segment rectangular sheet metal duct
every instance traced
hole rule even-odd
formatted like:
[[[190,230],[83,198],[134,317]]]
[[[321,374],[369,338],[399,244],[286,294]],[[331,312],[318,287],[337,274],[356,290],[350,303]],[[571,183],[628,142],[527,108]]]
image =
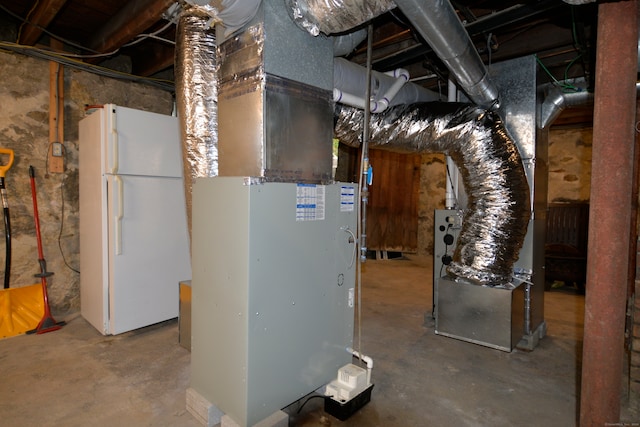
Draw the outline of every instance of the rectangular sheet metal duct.
[[[264,1],[258,14],[245,30],[220,44],[219,131],[219,175],[264,177],[267,181],[322,183],[331,180],[332,162],[332,135],[333,43],[329,38],[311,36],[296,26],[288,16],[282,4]]]
[[[505,121],[505,125],[515,140],[522,157],[531,193],[531,207],[532,213],[524,243],[514,268],[532,272],[534,286],[531,287],[531,301],[529,325],[525,328],[523,342],[518,346],[532,350],[546,333],[546,324],[544,320],[544,249],[546,225],[548,158],[548,129],[538,129],[536,118],[539,114],[542,100],[537,91],[538,84],[538,67],[534,55],[520,58],[491,65],[489,75],[502,95],[502,101],[499,112]]]

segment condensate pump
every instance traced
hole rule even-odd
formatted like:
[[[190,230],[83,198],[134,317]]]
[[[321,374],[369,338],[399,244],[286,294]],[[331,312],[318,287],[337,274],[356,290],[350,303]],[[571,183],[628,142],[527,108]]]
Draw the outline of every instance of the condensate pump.
[[[338,370],[337,378],[329,383],[325,389],[325,402],[324,411],[342,421],[347,419],[370,401],[371,397],[371,393],[374,385],[370,383],[370,371],[351,363],[344,366]]]

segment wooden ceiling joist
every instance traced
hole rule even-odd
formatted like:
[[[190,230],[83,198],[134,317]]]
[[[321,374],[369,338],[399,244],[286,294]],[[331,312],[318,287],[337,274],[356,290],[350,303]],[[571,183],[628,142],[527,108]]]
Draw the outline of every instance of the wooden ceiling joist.
[[[97,32],[95,36],[89,41],[89,47],[98,52],[105,53],[119,48],[133,39],[138,35],[145,32],[148,28],[160,20],[163,13],[176,1],[172,0],[134,0],[126,3],[126,5],[101,28]]]
[[[149,77],[174,65],[174,48],[170,46],[160,46],[156,45],[137,54],[136,59],[133,63],[133,74]]]
[[[68,0],[43,0],[37,4],[35,8],[26,19],[30,22],[23,25],[18,42],[25,45],[34,45],[38,40],[43,32],[42,28],[46,28]]]

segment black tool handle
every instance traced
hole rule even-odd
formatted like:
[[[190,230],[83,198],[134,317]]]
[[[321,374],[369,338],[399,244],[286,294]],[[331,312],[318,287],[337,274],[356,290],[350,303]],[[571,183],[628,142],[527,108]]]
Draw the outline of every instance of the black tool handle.
[[[10,281],[11,259],[11,231],[9,210],[8,201],[5,184],[5,179],[2,175],[0,178],[0,192],[2,200],[3,207],[3,211],[5,234],[6,253],[5,260],[4,285],[4,289],[8,289]]]

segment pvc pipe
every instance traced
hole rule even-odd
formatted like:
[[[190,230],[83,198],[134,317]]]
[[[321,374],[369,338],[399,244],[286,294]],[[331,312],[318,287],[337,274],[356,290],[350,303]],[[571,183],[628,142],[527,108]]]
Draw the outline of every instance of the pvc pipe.
[[[370,107],[371,113],[380,113],[386,110],[402,88],[409,80],[409,72],[401,68],[383,74],[395,79],[395,81],[388,88],[381,98],[370,102]],[[334,87],[333,96],[334,102],[338,102],[357,108],[364,109],[365,103],[365,99],[356,95],[348,93]]]
[[[343,92],[338,89],[333,89],[333,101],[341,103],[355,108],[364,109],[365,105],[365,100],[357,96],[347,93]],[[370,101],[370,109],[372,113],[379,113],[385,111],[389,106],[389,100],[385,98],[380,99],[382,100],[374,101]]]
[[[364,109],[365,102],[363,98],[343,92],[339,89],[335,88],[333,90],[333,101],[337,102],[357,108]]]
[[[410,77],[408,71],[400,68],[384,74],[389,75],[397,79],[387,91],[380,100],[376,101],[382,109],[372,109],[372,112],[381,112],[385,110],[389,107],[390,103],[396,96],[403,86],[408,82]]]
[[[389,106],[391,102],[405,83],[408,81],[408,78],[403,76],[396,81],[383,96],[381,99],[372,101],[370,103],[370,108],[372,113],[380,113],[386,110]],[[333,100],[353,107],[364,109],[365,104],[365,100],[359,97],[342,91],[338,89],[334,89],[333,93],[334,95]]]
[[[446,165],[446,173],[445,180],[446,184],[445,197],[445,209],[456,209],[456,198],[458,191],[458,171],[450,155],[445,155]],[[457,89],[454,81],[450,79],[448,81],[448,102],[456,102],[457,98]]]
[[[353,95],[354,98],[346,97],[352,100],[344,103],[357,108],[364,108],[365,91],[367,87],[366,80],[366,68],[347,60],[343,58],[338,57],[334,59],[334,87],[344,94]],[[420,102],[438,101],[441,97],[437,93],[424,88],[416,84],[404,82],[392,99],[387,97],[390,106]],[[370,86],[373,99],[379,100],[390,91],[391,87],[397,82],[398,78],[376,71],[372,71],[372,82]],[[396,70],[399,78],[403,73],[403,70]],[[341,99],[346,99],[343,94]],[[379,106],[377,112],[381,111]],[[336,97],[340,98],[340,94]]]
[[[360,351],[355,350],[350,347],[347,347],[346,350],[354,356],[367,364],[367,385],[371,384],[371,372],[373,368],[373,359],[370,357],[365,355],[361,355]]]

